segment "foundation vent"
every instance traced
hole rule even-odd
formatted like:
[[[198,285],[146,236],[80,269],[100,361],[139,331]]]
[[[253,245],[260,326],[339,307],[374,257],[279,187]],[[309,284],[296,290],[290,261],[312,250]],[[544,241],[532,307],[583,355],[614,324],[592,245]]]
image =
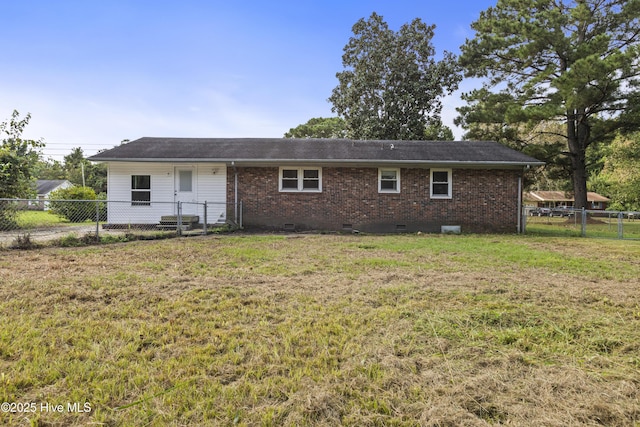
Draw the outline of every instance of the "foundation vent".
[[[444,234],[461,234],[461,226],[457,225],[444,225],[442,226],[441,227],[441,233]]]

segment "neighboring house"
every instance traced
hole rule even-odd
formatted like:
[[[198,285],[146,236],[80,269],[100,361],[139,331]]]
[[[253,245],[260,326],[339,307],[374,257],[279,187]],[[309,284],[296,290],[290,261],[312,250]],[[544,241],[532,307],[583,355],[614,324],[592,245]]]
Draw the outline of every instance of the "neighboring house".
[[[200,207],[189,202],[215,202],[208,210],[208,221],[236,219],[237,203],[242,202],[243,226],[248,227],[293,230],[334,230],[374,232],[420,231],[440,232],[442,226],[460,226],[463,232],[516,232],[520,226],[522,194],[521,188],[523,171],[542,162],[498,143],[479,141],[446,142],[321,139],[248,138],[244,139],[202,138],[157,138],[145,137],[94,155],[88,160],[108,163],[108,201],[128,201],[108,208],[109,224],[132,224],[157,223],[162,215],[175,214],[175,202],[183,201],[183,213],[201,215]]]
[[[573,207],[575,202],[572,194],[564,191],[532,191],[525,193],[524,198],[526,204],[530,206],[550,208],[561,206]],[[588,204],[587,209],[594,210],[604,210],[608,207],[609,198],[600,195],[594,192],[587,192],[587,198]]]
[[[37,202],[30,202],[30,208],[40,210],[48,210],[48,199],[50,198],[50,194],[55,191],[68,188],[74,186],[71,182],[67,180],[37,180],[36,184]]]

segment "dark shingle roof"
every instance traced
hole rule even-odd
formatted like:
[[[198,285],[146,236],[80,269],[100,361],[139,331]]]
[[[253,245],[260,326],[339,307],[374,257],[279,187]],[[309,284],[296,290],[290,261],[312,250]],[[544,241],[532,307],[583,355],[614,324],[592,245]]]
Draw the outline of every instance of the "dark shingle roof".
[[[303,162],[326,163],[347,163],[446,164],[471,164],[514,166],[536,165],[543,164],[536,159],[497,143],[486,141],[400,141],[325,139],[246,138],[166,138],[144,137],[92,156],[88,160],[97,161],[205,161],[247,163],[284,163]]]
[[[66,180],[37,180],[36,185],[36,191],[38,195],[47,194],[66,182],[69,182]]]

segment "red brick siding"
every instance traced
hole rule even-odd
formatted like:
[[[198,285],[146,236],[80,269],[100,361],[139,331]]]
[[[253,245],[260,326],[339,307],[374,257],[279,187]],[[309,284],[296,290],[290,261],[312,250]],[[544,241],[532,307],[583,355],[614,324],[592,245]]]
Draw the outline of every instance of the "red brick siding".
[[[282,229],[289,223],[299,230],[307,229],[326,230],[343,230],[346,224],[360,231],[375,232],[412,231],[439,232],[442,225],[460,225],[463,232],[515,232],[517,227],[518,171],[508,170],[482,170],[454,169],[452,173],[452,199],[430,199],[429,194],[430,169],[400,169],[401,193],[378,193],[378,168],[344,168],[326,167],[322,169],[322,193],[301,193],[279,192],[279,168],[239,167],[237,171],[238,177],[238,198],[243,204],[243,222],[246,227],[262,227]],[[234,205],[234,170],[229,168],[227,193],[230,207]],[[228,218],[233,218],[232,207]]]

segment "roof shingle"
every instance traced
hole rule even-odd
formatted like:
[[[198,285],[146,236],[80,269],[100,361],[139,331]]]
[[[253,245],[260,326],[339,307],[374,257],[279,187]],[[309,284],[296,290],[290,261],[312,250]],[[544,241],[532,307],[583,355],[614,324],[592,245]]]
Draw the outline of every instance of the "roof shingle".
[[[543,163],[531,157],[495,142],[483,141],[399,141],[377,140],[314,139],[256,138],[167,138],[145,137],[97,154],[88,159],[94,161],[183,161],[250,162],[284,163],[289,162],[360,163],[378,162],[385,163],[413,163],[454,164],[459,163],[514,166],[539,165]]]
[[[66,183],[71,183],[67,180],[37,180],[36,185],[36,191],[38,195],[42,195],[47,194],[62,185]]]

